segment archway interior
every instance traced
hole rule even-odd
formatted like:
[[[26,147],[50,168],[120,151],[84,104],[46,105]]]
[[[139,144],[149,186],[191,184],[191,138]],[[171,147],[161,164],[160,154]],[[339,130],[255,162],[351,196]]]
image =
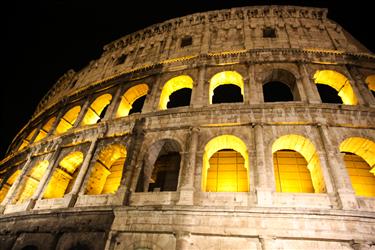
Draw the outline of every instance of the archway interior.
[[[243,102],[244,92],[244,84],[242,76],[237,72],[235,71],[224,71],[214,75],[210,80],[209,93],[209,100],[210,104],[219,103],[220,99],[218,100],[216,100],[217,96],[214,103],[214,96],[217,94],[213,91],[218,87],[224,85],[234,85],[240,88],[240,92],[242,99],[239,96],[238,89],[236,88],[231,87],[229,88],[233,88],[231,92],[222,93],[225,97],[221,99],[228,100],[227,102],[239,102]],[[222,90],[219,89],[219,94]]]
[[[1,181],[3,181],[0,192],[0,204],[3,201],[7,194],[9,190],[21,172],[21,170],[17,169],[16,171],[9,176],[10,177]]]
[[[36,132],[37,129],[36,128],[34,129],[29,133],[27,137],[23,139],[21,144],[18,149],[19,151],[26,147],[33,142],[31,141],[33,137]]]
[[[276,191],[279,192],[284,192],[307,193],[314,193],[314,189],[310,173],[307,167],[307,162],[303,156],[297,152],[293,150],[280,150],[273,153],[274,171],[275,175]]]
[[[359,137],[352,137],[343,141],[340,145],[340,152],[344,153],[344,160],[353,188],[357,195],[371,197],[375,197],[375,143],[367,139]]]
[[[178,107],[189,106],[192,92],[192,89],[188,88],[182,88],[172,93],[169,97],[169,101],[167,105],[167,109],[172,108]]]
[[[22,203],[28,199],[31,198],[38,186],[40,181],[44,174],[47,168],[49,163],[46,159],[35,164],[28,172],[23,178],[23,179],[15,197],[13,201],[13,203],[18,204]]]
[[[88,108],[84,117],[82,121],[82,125],[89,125],[94,124],[98,122],[102,119],[104,118],[105,112],[112,99],[112,95],[108,94],[104,94],[95,99],[92,103]]]
[[[293,94],[289,86],[279,81],[270,81],[272,82],[268,82],[263,85],[263,90],[264,102],[281,102],[294,101]]]
[[[44,192],[43,198],[47,199],[50,198],[62,198],[66,194],[70,192],[73,186],[78,173],[79,168],[83,161],[84,156],[82,152],[78,151],[70,153],[61,160],[56,168],[55,168],[50,180]]]
[[[350,82],[348,78],[341,74],[333,70],[317,70],[315,74],[314,75],[314,80],[316,84],[324,84],[329,86],[333,88],[337,91],[337,95],[342,99],[342,103],[348,105],[354,105],[358,104],[358,102]]]
[[[79,106],[75,106],[65,113],[65,115],[60,119],[59,123],[56,128],[55,133],[56,134],[60,134],[64,133],[73,127],[76,120],[81,109],[81,107]]]
[[[130,88],[121,96],[121,100],[119,106],[117,110],[116,117],[123,117],[131,114],[130,111],[132,110],[132,113],[135,113],[135,110],[133,110],[132,109],[135,102],[141,98],[146,96],[149,90],[149,88],[147,84],[139,84]],[[140,110],[137,110],[137,112],[141,112],[144,102],[145,98],[144,97],[143,102],[139,103],[137,103],[137,106],[141,106]]]
[[[244,142],[236,136],[230,135],[222,135],[212,139],[206,144],[203,159],[202,182],[202,192],[248,192],[249,190],[248,157],[247,148]]]
[[[375,75],[371,75],[367,77],[365,81],[367,84],[369,89],[374,97],[375,99]]]
[[[34,141],[36,142],[41,140],[46,137],[52,128],[52,127],[56,120],[56,117],[52,117],[47,121],[39,131],[39,132]]]
[[[276,155],[276,164],[279,158],[285,158],[286,154],[290,154],[289,159],[282,159],[281,164],[282,169],[277,165],[278,169],[274,168],[275,172],[275,179],[276,185],[280,180],[285,187],[284,190],[291,190],[291,188],[285,188],[293,185],[293,183],[288,183],[291,178],[281,179],[279,178],[284,176],[279,176],[277,175],[280,170],[284,172],[288,171],[288,166],[284,167],[284,165],[291,165],[283,163],[294,162],[294,167],[290,169],[296,172],[292,176],[297,177],[297,173],[299,175],[300,170],[299,169],[303,170],[303,167],[298,165],[302,165],[308,169],[312,183],[314,193],[322,193],[326,192],[326,188],[323,175],[321,168],[320,161],[316,150],[314,145],[306,138],[302,136],[294,134],[290,134],[279,137],[273,144],[272,147],[272,152],[275,157]],[[289,150],[288,153],[284,151],[283,154],[274,154],[278,151],[283,151],[281,150]],[[299,189],[300,192],[310,191],[306,188],[302,189]],[[293,188],[294,192],[298,192],[297,188]],[[295,182],[296,186],[301,184]],[[281,187],[281,192],[285,192]],[[304,160],[298,155],[300,155],[305,159]],[[295,152],[289,152],[290,150]],[[303,177],[302,180],[307,177]],[[274,165],[275,163],[275,158],[274,159]],[[301,175],[303,173],[301,170]],[[302,175],[306,176],[305,174]]]
[[[145,157],[142,169],[139,177],[136,192],[148,192],[171,191],[176,191],[177,189],[181,158],[180,151],[181,150],[179,145],[176,141],[168,139],[164,139],[155,143],[150,147],[146,156]]]
[[[94,165],[89,179],[86,188],[85,194],[93,195],[104,194],[110,194],[115,193],[118,189],[120,185],[121,180],[127,152],[125,146],[118,144],[114,144],[108,146],[101,150],[96,161]]]
[[[129,115],[137,113],[141,113],[146,99],[146,95],[142,96],[137,99],[133,102],[132,107],[129,111],[129,112],[128,116]]]
[[[186,106],[190,105],[191,92],[190,90],[190,94],[187,90],[185,94],[179,97],[183,97],[183,100],[177,101],[179,100],[171,100],[172,94],[173,94],[178,91],[184,89],[188,89],[192,90],[193,86],[193,80],[190,76],[186,75],[181,75],[168,80],[164,85],[160,96],[159,109],[160,110],[164,110],[168,108],[168,103],[172,109],[172,107]],[[177,102],[177,106],[172,105]]]
[[[212,102],[213,104],[226,103],[242,103],[243,101],[243,97],[241,93],[241,89],[237,85],[231,84],[224,84],[226,85],[221,85],[215,88],[214,90],[214,94],[212,98]]]
[[[316,84],[317,89],[322,102],[324,103],[343,104],[343,102],[341,98],[337,95],[337,91],[329,85],[321,84],[317,83],[319,84]]]

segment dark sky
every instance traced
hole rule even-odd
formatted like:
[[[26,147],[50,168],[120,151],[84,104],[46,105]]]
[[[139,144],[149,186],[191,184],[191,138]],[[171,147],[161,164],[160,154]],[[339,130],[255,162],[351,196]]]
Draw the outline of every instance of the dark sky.
[[[18,1],[7,8],[2,8],[5,13],[5,27],[2,32],[2,39],[5,44],[2,51],[3,58],[3,75],[0,94],[0,159],[4,156],[6,150],[12,139],[31,117],[38,103],[60,76],[70,69],[79,70],[93,60],[100,57],[104,45],[125,35],[153,24],[184,15],[211,10],[254,5],[268,5],[273,4],[324,7],[329,9],[328,17],[336,21],[372,51],[375,51],[374,44],[374,17],[372,12],[371,1],[331,1],[327,0],[315,1],[261,1],[219,0],[204,0],[146,1],[138,0],[116,1],[104,0],[99,3],[95,1],[57,1],[51,0],[47,2],[39,1],[29,1],[25,4]]]

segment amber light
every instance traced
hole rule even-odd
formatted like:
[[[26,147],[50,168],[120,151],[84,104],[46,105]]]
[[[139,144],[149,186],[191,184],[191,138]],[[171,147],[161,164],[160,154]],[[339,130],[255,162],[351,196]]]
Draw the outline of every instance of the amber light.
[[[222,85],[229,84],[233,84],[239,87],[240,87],[242,96],[246,96],[244,94],[244,83],[242,77],[238,72],[234,71],[226,71],[215,74],[210,80],[209,93],[209,101],[211,105],[214,93],[215,88]]]
[[[123,117],[129,115],[129,113],[132,108],[132,106],[135,101],[143,96],[147,95],[149,89],[147,84],[139,84],[137,85],[132,87],[127,90],[121,97],[121,101],[117,110],[116,117]]]
[[[181,89],[186,88],[192,89],[193,87],[193,82],[192,78],[186,75],[182,75],[173,78],[167,81],[164,85],[161,93],[159,105],[159,110],[163,110],[167,109],[167,105],[170,100],[169,98],[171,94]]]

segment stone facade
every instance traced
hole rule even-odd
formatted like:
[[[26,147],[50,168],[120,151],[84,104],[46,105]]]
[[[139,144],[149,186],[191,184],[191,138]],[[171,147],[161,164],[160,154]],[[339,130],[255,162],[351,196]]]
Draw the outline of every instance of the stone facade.
[[[375,249],[375,197],[356,195],[342,156],[351,146],[341,149],[347,139],[356,138],[356,147],[366,147],[362,157],[373,167],[375,159],[374,149],[375,99],[371,92],[371,82],[366,81],[375,73],[375,56],[347,33],[342,27],[327,18],[327,9],[280,6],[257,6],[199,13],[166,21],[126,36],[105,46],[103,56],[78,72],[68,71],[43,98],[33,116],[12,142],[6,156],[0,163],[1,186],[4,195],[0,208],[0,249],[23,249],[27,246],[35,246],[39,249],[290,249]],[[248,166],[248,192],[206,192],[202,187],[208,142],[223,135],[232,135],[244,143]],[[274,146],[280,137],[295,135],[304,140],[284,148],[297,150],[311,144],[316,153],[310,158],[319,163],[319,170],[309,170],[320,179],[323,192],[307,193],[276,192],[273,160]],[[91,195],[86,188],[92,180],[104,149],[111,145],[126,148],[120,184],[115,192]],[[139,192],[141,180],[147,180],[158,155],[163,151],[179,153],[181,157],[176,191],[147,192],[147,182]],[[242,78],[243,103],[210,104],[212,78],[222,72],[237,72]],[[62,197],[46,198],[46,191],[65,156],[78,151],[84,153],[79,168],[70,178],[75,179],[68,191]],[[335,104],[323,103],[316,87],[316,72],[329,71],[346,78],[345,82],[338,91],[339,95],[350,88],[353,103]],[[166,82],[177,76],[189,76],[192,81],[190,106],[167,109],[159,109],[161,94]],[[147,95],[141,112],[120,117],[116,115],[127,91],[139,84],[145,84]],[[295,100],[287,102],[264,102],[263,85],[269,80],[285,82],[291,90]],[[104,93],[112,96],[103,118],[89,125],[81,125],[88,112],[96,109],[91,104]],[[17,202],[21,189],[29,179],[37,180],[31,194],[22,202]],[[60,134],[54,132],[63,120],[71,122],[71,128]],[[41,175],[34,174],[34,166],[40,161],[48,161]],[[76,106],[81,108],[72,121],[65,112]],[[50,127],[44,124],[52,117],[56,118]],[[36,141],[42,129],[47,135]],[[275,34],[265,35],[265,28],[269,28]]]

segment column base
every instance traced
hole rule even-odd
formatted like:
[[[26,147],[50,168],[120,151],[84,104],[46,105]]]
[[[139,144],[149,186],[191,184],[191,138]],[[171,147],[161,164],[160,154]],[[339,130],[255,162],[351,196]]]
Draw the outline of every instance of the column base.
[[[194,203],[194,190],[190,189],[186,189],[184,190],[180,190],[179,194],[180,194],[178,202],[177,201],[176,205],[193,205]]]
[[[272,200],[272,189],[264,188],[257,188],[256,190],[257,202],[258,206],[265,207],[272,206],[273,201]]]
[[[354,192],[350,190],[339,190],[337,193],[342,209],[347,210],[356,210],[359,208],[357,200]]]

